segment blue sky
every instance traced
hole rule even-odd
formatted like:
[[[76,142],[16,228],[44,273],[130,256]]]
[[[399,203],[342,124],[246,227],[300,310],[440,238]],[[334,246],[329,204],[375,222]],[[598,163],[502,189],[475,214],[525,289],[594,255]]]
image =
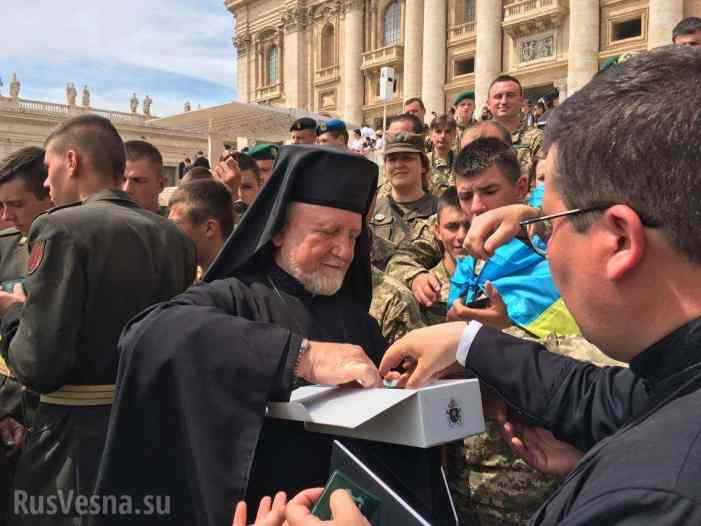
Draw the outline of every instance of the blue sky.
[[[237,99],[235,87],[235,51],[231,41],[234,30],[233,16],[225,10],[223,0],[26,0],[13,2],[3,15],[3,42],[0,46],[0,77],[3,81],[2,94],[7,95],[12,73],[16,73],[22,85],[21,98],[66,103],[65,88],[67,82],[73,82],[79,91],[87,84],[91,93],[91,105],[96,108],[129,112],[129,99],[134,91],[141,101],[147,93],[153,100],[152,113],[161,117],[181,112],[186,101],[191,101],[193,108],[220,104]]]

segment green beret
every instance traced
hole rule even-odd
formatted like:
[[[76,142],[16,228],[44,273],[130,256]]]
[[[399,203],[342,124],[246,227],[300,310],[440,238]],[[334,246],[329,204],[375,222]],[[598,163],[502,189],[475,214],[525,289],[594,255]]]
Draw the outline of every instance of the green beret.
[[[453,105],[456,106],[462,101],[465,99],[469,99],[473,101],[474,103],[475,97],[475,93],[472,91],[466,91],[457,95],[454,101]]]
[[[260,143],[248,150],[247,154],[257,160],[273,160],[277,159],[279,151],[279,146],[274,144],[264,143]]]

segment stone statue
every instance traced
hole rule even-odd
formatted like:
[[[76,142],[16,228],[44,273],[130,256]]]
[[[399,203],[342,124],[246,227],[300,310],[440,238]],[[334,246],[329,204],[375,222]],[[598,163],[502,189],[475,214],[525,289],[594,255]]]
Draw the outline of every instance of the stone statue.
[[[66,95],[69,106],[76,106],[77,91],[74,85],[75,84],[71,82],[67,84],[66,89]]]
[[[191,109],[191,104],[188,100],[188,102],[185,102],[184,108],[184,112],[190,112],[192,108]]]
[[[86,84],[83,88],[82,93],[82,106],[88,108],[90,107],[90,93]]]
[[[143,105],[143,114],[148,117],[151,117],[151,111],[150,111],[153,100],[151,99],[149,95],[144,96]]]
[[[139,99],[137,98],[136,93],[133,93],[133,94],[130,100],[130,106],[131,112],[132,114],[136,114],[138,110],[139,103]]]
[[[15,73],[13,73],[12,81],[10,83],[10,96],[15,99],[19,97],[20,89],[21,85],[17,78]]]

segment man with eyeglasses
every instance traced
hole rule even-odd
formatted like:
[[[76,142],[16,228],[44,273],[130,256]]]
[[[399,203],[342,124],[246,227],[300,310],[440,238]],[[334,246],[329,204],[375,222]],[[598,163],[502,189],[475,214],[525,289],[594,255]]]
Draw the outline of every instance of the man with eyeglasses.
[[[597,77],[559,107],[546,131],[546,176],[542,218],[526,207],[497,210],[476,220],[466,243],[476,255],[489,254],[502,242],[518,234],[520,219],[533,235],[533,226],[549,222],[550,230],[540,227],[555,282],[585,336],[612,357],[630,363],[630,368],[599,368],[556,355],[473,322],[441,325],[415,331],[390,348],[381,365],[381,373],[410,358],[417,362],[401,380],[410,388],[423,384],[435,373],[459,361],[489,388],[487,416],[498,417],[509,445],[534,467],[566,477],[561,485],[531,519],[530,524],[701,525],[701,439],[701,352],[701,202],[701,152],[698,147],[701,64],[701,50],[666,47],[637,57]],[[648,126],[650,112],[657,117],[655,127]]]

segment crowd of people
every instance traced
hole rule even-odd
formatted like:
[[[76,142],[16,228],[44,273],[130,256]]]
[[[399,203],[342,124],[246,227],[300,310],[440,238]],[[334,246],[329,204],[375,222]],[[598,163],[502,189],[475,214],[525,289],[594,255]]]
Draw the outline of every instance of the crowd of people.
[[[555,96],[531,106],[517,77],[499,75],[488,88],[488,118],[476,117],[473,92],[459,93],[450,112],[429,120],[421,98],[410,98],[381,134],[364,127],[350,131],[342,120],[299,119],[291,125],[289,145],[260,143],[241,152],[229,149],[211,165],[202,154],[186,166],[166,207],[158,203],[165,184],[161,152],[144,140],[124,142],[108,119],[88,114],[65,121],[38,147],[24,147],[0,162],[0,203],[11,228],[0,233],[0,525],[231,524],[311,526],[322,523],[310,513],[329,474],[332,436],[306,432],[301,423],[264,418],[267,401],[288,399],[293,388],[306,384],[419,387],[436,378],[480,378],[487,428],[484,433],[437,449],[407,448],[386,458],[387,469],[408,470],[405,489],[436,525],[444,520],[430,505],[437,473],[444,468],[461,524],[701,524],[701,457],[700,396],[701,237],[700,135],[701,19],[688,18],[675,28],[674,45],[617,61],[559,106]],[[81,511],[75,501],[52,513],[28,498],[68,494],[90,497],[126,496],[141,503],[156,495],[171,498],[163,516],[94,509]],[[331,496],[332,525],[369,525],[349,494],[339,490]],[[354,446],[371,456],[387,454],[375,443]],[[373,149],[381,154],[380,164],[366,158]]]

